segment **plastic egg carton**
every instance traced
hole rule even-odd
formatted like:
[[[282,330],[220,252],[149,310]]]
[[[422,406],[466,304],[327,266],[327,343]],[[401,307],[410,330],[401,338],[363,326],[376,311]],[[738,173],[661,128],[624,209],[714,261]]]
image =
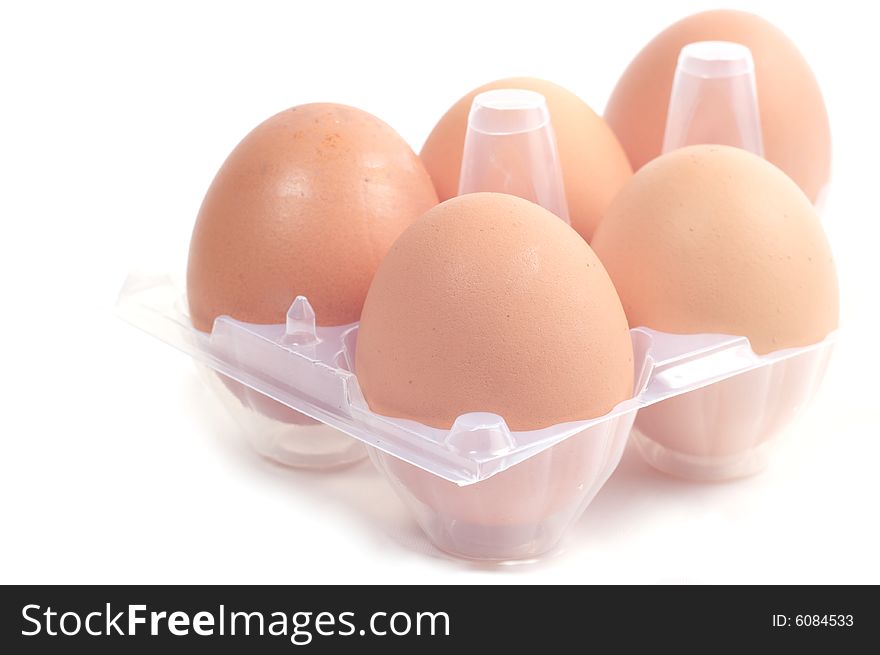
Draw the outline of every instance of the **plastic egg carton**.
[[[811,346],[756,356],[745,337],[706,334],[671,335],[644,328],[631,329],[636,380],[633,397],[603,416],[532,431],[510,432],[502,416],[486,413],[461,414],[448,431],[374,413],[366,405],[353,370],[358,326],[318,327],[309,301],[298,296],[288,312],[286,324],[254,325],[219,316],[210,335],[196,330],[190,322],[181,288],[168,277],[131,276],[122,291],[116,308],[125,320],[192,356],[258,453],[289,465],[322,468],[340,467],[362,458],[365,450],[410,509],[430,539],[443,550],[461,557],[498,560],[532,558],[554,547],[575,522],[617,466],[631,432],[642,454],[658,469],[696,479],[723,479],[753,473],[764,465],[775,438],[792,416],[810,400],[825,370],[836,335]]]
[[[635,367],[633,396],[602,417],[529,431],[510,432],[502,416],[488,413],[463,413],[448,430],[373,413],[365,402],[354,371],[358,326],[320,327],[306,298],[295,298],[282,325],[253,325],[224,316],[215,320],[211,335],[192,328],[181,289],[168,277],[131,276],[120,295],[118,311],[128,321],[194,357],[205,380],[234,417],[257,453],[289,466],[324,469],[343,467],[368,455],[410,509],[429,538],[442,550],[466,558],[501,560],[533,558],[556,546],[617,467],[630,435],[644,458],[657,469],[692,480],[723,480],[752,474],[763,468],[785,425],[813,396],[827,365],[836,334],[814,345],[756,356],[745,337],[711,334],[675,335],[638,327],[631,330]],[[536,202],[569,223],[563,179],[549,111],[540,93],[505,88],[477,95],[472,104],[464,146],[459,192],[490,191],[509,193]],[[725,143],[763,154],[751,53],[738,43],[702,42],[684,47],[679,58],[668,112],[664,152],[695,142]]]

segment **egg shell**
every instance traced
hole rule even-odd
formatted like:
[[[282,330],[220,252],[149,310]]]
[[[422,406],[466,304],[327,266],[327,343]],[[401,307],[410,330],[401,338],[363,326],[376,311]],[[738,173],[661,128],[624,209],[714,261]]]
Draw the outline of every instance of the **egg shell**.
[[[542,94],[546,99],[557,140],[558,151],[563,174],[566,195],[572,226],[588,241],[602,213],[616,193],[632,173],[627,157],[616,137],[605,122],[580,98],[565,88],[544,80],[523,77],[504,79],[489,83],[470,92],[453,105],[435,126],[424,145],[420,155],[434,182],[440,201],[457,196],[464,143],[470,108],[474,97],[484,91],[507,88],[526,89]]]
[[[698,145],[677,150],[653,160],[636,173],[609,208],[593,239],[593,248],[606,267],[618,291],[631,326],[643,326],[671,333],[716,333],[747,336],[757,354],[818,343],[837,327],[839,310],[838,285],[832,253],[814,207],[800,189],[784,173],[764,159],[740,149],[726,146]]]
[[[365,399],[375,413],[418,421],[439,428],[449,428],[459,415],[469,412],[490,412],[502,416],[512,430],[529,430],[602,415],[633,394],[633,348],[624,314],[609,277],[587,243],[559,218],[533,203],[505,194],[479,193],[452,198],[429,211],[400,237],[380,266],[366,300],[357,342],[356,371]],[[421,500],[439,512],[479,525],[521,524],[536,521],[569,505],[601,466],[594,443],[572,439],[484,481],[463,488],[397,459],[390,464],[391,472]]]
[[[717,10],[692,15],[670,26],[644,47],[624,72],[610,98],[604,116],[624,148],[635,171],[661,153],[669,100],[678,56],[681,48],[692,42],[712,40],[731,41],[745,45],[751,50],[755,64],[756,82],[765,157],[788,174],[815,204],[829,181],[831,165],[831,135],[825,104],[817,82],[808,64],[793,42],[777,28],[758,16],[741,11]]]
[[[188,301],[194,326],[208,332],[217,316],[226,315],[250,323],[283,323],[290,305],[298,294],[308,297],[319,325],[337,325],[357,322],[373,273],[393,242],[413,220],[438,201],[429,177],[417,156],[394,130],[374,116],[354,108],[333,104],[309,104],[283,111],[260,124],[238,144],[219,170],[202,203],[192,237],[187,278]]]
[[[620,302],[604,268],[585,241],[553,214],[530,202],[505,194],[477,193],[446,201],[428,212],[399,238],[380,267],[366,299],[358,336],[356,371],[370,408],[381,414],[413,419],[435,427],[448,428],[460,414],[473,411],[493,412],[504,417],[512,430],[529,430],[602,415],[632,393],[632,345]]]

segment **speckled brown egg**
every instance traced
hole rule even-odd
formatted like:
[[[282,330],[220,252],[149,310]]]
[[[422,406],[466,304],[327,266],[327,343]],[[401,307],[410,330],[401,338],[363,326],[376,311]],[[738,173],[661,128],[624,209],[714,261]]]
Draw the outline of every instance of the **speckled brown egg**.
[[[484,91],[507,88],[530,90],[542,94],[546,100],[556,136],[571,223],[584,239],[589,240],[601,215],[616,193],[632,173],[626,154],[609,126],[585,102],[572,92],[549,81],[521,77],[498,80],[475,89],[456,102],[437,123],[423,147],[420,155],[435,184],[440,200],[445,200],[457,194],[468,116],[474,97]]]
[[[828,117],[821,91],[808,64],[793,42],[777,28],[758,16],[740,11],[716,10],[696,14],[680,20],[662,32],[643,48],[622,75],[608,102],[604,115],[625,149],[634,171],[661,153],[668,106],[677,59],[682,47],[696,41],[729,41],[743,44],[751,50],[755,65],[756,82],[765,156],[794,180],[815,204],[830,179],[831,157],[831,141]]]
[[[188,301],[194,326],[208,332],[217,316],[228,315],[241,321],[264,324],[284,322],[287,310],[297,295],[305,295],[314,308],[318,325],[337,325],[357,322],[372,276],[393,242],[413,220],[438,202],[432,183],[419,158],[395,131],[379,119],[361,110],[337,104],[308,104],[283,111],[260,124],[238,144],[219,170],[202,203],[191,240],[187,281]]]
[[[839,303],[837,278],[831,250],[813,205],[796,184],[774,165],[753,154],[730,146],[696,145],[657,157],[637,172],[608,209],[593,239],[593,248],[606,267],[618,291],[631,326],[643,326],[671,333],[716,333],[747,336],[755,352],[761,353],[818,343],[838,326]]]

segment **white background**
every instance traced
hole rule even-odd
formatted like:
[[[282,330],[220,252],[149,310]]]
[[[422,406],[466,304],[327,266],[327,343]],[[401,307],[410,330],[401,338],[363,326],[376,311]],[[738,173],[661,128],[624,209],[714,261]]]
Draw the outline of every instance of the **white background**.
[[[875,22],[862,9],[871,3],[727,2],[762,14],[792,36],[812,65],[827,98],[835,143],[834,184],[824,218],[839,266],[842,297],[842,338],[823,388],[768,471],[751,479],[719,485],[692,485],[652,472],[630,451],[559,553],[535,564],[492,568],[451,560],[433,551],[402,504],[366,462],[336,475],[287,471],[252,454],[183,355],[113,318],[114,299],[129,269],[143,264],[183,270],[190,231],[204,191],[229,150],[251,127],[282,108],[312,101],[341,101],[370,111],[393,125],[417,150],[446,107],[475,85],[510,74],[546,77],[572,89],[600,112],[619,74],[641,46],[670,22],[711,5],[701,2],[443,2],[427,3],[355,2],[221,3],[5,3],[0,11],[0,303],[2,411],[0,465],[0,582],[317,582],[880,582],[878,354],[878,105]]]

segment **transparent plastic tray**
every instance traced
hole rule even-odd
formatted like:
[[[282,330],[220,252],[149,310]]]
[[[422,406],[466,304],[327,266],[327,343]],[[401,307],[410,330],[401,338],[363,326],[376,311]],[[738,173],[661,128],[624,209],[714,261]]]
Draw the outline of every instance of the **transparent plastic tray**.
[[[552,548],[616,468],[635,421],[638,447],[659,468],[690,477],[716,479],[751,473],[763,463],[767,445],[793,413],[810,399],[824,371],[835,334],[814,345],[757,356],[744,337],[706,334],[671,335],[644,328],[631,329],[635,368],[635,395],[604,416],[531,431],[511,432],[501,416],[485,413],[464,413],[448,431],[372,413],[364,400],[353,371],[358,326],[316,327],[309,301],[299,296],[290,307],[286,324],[254,325],[219,316],[210,335],[192,328],[181,288],[168,276],[130,276],[118,298],[118,313],[127,321],[192,356],[226,391],[227,404],[247,410],[237,414],[245,433],[262,454],[293,453],[296,461],[304,449],[335,466],[360,457],[359,442],[366,445],[375,464],[387,477],[437,546],[460,556],[484,559],[528,558]],[[327,425],[349,436],[320,429]]]
[[[810,346],[756,356],[745,337],[711,334],[675,335],[638,327],[631,330],[635,367],[633,396],[602,417],[529,431],[510,432],[502,416],[488,413],[464,413],[446,430],[372,413],[362,396],[354,370],[358,325],[320,328],[306,298],[295,298],[282,325],[253,325],[220,316],[209,335],[192,328],[182,290],[168,276],[131,276],[120,295],[117,311],[128,321],[194,357],[205,380],[235,418],[256,451],[291,467],[327,468],[342,467],[369,455],[437,546],[457,556],[497,560],[532,558],[554,547],[615,470],[631,433],[644,458],[658,469],[694,480],[722,480],[751,474],[763,468],[783,427],[811,398],[824,373],[836,334]],[[536,202],[569,223],[569,215],[555,135],[546,101],[540,94],[517,89],[498,89],[477,95],[470,110],[460,177],[460,192],[487,191],[510,193]],[[664,151],[692,143],[728,143],[762,154],[762,144],[752,58],[747,48],[733,43],[699,42],[682,49],[670,101]]]

